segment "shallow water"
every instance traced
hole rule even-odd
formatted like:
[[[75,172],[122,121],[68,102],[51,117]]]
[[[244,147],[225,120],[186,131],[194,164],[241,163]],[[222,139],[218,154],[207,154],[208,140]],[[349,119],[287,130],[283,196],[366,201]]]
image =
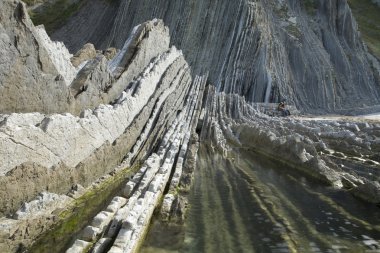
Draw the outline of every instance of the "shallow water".
[[[235,156],[226,159],[203,144],[199,151],[194,183],[190,196],[190,209],[185,226],[167,225],[154,221],[141,252],[354,252],[380,252],[380,208],[352,197],[349,193],[332,189],[306,179],[292,169],[279,165],[264,158],[259,155],[247,150],[237,150]]]

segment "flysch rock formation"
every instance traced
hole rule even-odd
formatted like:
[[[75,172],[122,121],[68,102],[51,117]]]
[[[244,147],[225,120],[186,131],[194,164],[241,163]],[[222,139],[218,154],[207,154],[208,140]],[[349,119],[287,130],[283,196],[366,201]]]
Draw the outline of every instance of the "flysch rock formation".
[[[90,225],[85,228],[80,236],[66,252],[84,252],[92,247],[94,252],[104,252],[104,249],[110,248],[109,252],[135,252],[140,244],[144,234],[148,228],[153,212],[158,205],[163,194],[173,169],[175,171],[171,182],[176,184],[181,175],[180,169],[186,156],[191,127],[196,119],[194,116],[195,109],[201,100],[199,99],[204,86],[206,82],[206,78],[195,78],[194,87],[188,96],[186,105],[182,112],[178,115],[173,123],[162,139],[157,153],[152,153],[141,168],[125,186],[123,190],[123,196],[119,196],[115,197],[107,208],[96,215]],[[110,244],[116,235],[116,239],[111,246]]]
[[[28,15],[24,6],[21,2],[1,1],[0,6],[1,10],[0,17],[1,22],[0,27],[1,59],[0,94],[2,102],[0,106],[1,112],[6,113],[10,113],[20,111],[26,112],[41,111],[49,112],[59,108],[63,110],[67,109],[67,101],[70,100],[70,95],[65,87],[68,85],[63,77],[67,75],[70,71],[70,67],[64,70],[58,69],[50,56],[47,48],[41,45],[45,42],[39,35],[39,29],[35,29]],[[55,49],[63,46],[63,44],[55,44]],[[68,71],[61,75],[59,71]]]
[[[380,97],[380,69],[378,60],[369,54],[361,39],[346,0],[314,0],[307,3],[291,0],[187,1],[113,1],[112,6],[101,0],[88,1],[67,24],[53,34],[53,38],[66,43],[51,41],[43,26],[34,27],[23,3],[17,0],[0,1],[0,117],[0,248],[2,252],[90,252],[137,252],[149,227],[154,211],[158,208],[161,221],[184,222],[187,203],[186,192],[191,186],[200,141],[209,143],[213,150],[227,157],[236,150],[247,149],[284,164],[320,182],[348,192],[368,202],[380,203],[379,167],[380,163],[380,125],[376,123],[299,117],[270,117],[260,112],[252,102],[274,102],[285,99],[305,112],[330,112],[355,113],[376,110]],[[108,179],[115,178],[126,171],[131,174],[120,186],[113,186],[115,194],[96,207],[97,213],[86,218],[89,222],[73,229],[73,235],[52,235],[63,214],[86,206],[76,206],[78,199],[93,191]],[[56,245],[41,246],[38,242],[51,239]]]
[[[215,92],[212,88],[208,95],[206,108],[210,108],[206,112],[203,120],[202,139],[211,141],[213,147],[223,153],[234,152],[239,148],[254,151],[288,165],[310,177],[338,189],[344,188],[358,197],[370,202],[380,203],[379,165],[380,161],[378,154],[380,149],[379,123],[371,123],[360,121],[343,121],[303,118],[290,118],[272,117],[261,113],[253,106],[245,101],[244,97]]]
[[[190,69],[181,51],[169,46],[170,41],[168,28],[158,19],[137,25],[114,58],[99,53],[93,58],[85,56],[76,67],[71,62],[72,57],[62,43],[51,41],[42,27],[34,27],[21,1],[1,1],[1,30],[2,46],[1,95],[8,99],[1,100],[2,113],[0,120],[1,192],[0,214],[8,216],[1,219],[1,249],[5,252],[15,252],[29,246],[54,223],[54,211],[65,207],[75,199],[74,195],[64,196],[76,185],[89,186],[98,179],[111,172],[130,166],[133,161],[151,153],[156,146],[160,147],[156,156],[152,155],[160,165],[157,170],[144,168],[150,176],[147,182],[155,179],[148,191],[143,187],[139,190],[144,196],[153,195],[147,201],[142,198],[139,202],[155,208],[171,173],[171,167],[176,161],[177,153],[184,150],[180,149],[189,129],[200,86],[205,84],[206,78],[200,79],[193,85]],[[147,212],[140,234],[147,228],[151,215]],[[136,242],[142,238],[135,236]],[[81,58],[82,52],[75,56]],[[17,71],[8,71],[15,67]],[[133,208],[132,201],[127,202]],[[136,199],[141,197],[136,193]]]
[[[130,40],[126,39],[125,46],[112,62],[108,62],[106,49],[105,55],[99,54],[92,58],[88,56],[86,57],[80,54],[73,58],[74,66],[71,62],[72,56],[62,42],[52,42],[42,26],[34,27],[28,16],[25,6],[19,1],[9,5],[9,1],[4,1],[0,4],[2,8],[1,41],[2,45],[0,86],[2,103],[0,109],[2,113],[23,112],[64,113],[69,112],[78,116],[84,109],[93,109],[102,103],[107,104],[115,100],[127,86],[153,58],[166,51],[169,46],[169,32],[160,21],[148,22],[136,27],[136,33]],[[117,66],[119,73],[113,68]]]
[[[380,89],[380,70],[378,60],[369,54],[360,37],[357,24],[346,0],[312,0],[308,1],[288,0],[274,0],[204,1],[192,0],[184,3],[173,0],[167,1],[130,0],[116,2],[111,6],[99,1],[88,2],[68,23],[52,34],[54,39],[61,40],[73,51],[78,50],[84,43],[91,42],[99,48],[106,48],[110,46],[121,48],[130,31],[136,25],[153,18],[162,18],[171,31],[172,43],[182,49],[195,73],[199,74],[209,71],[209,80],[221,91],[243,95],[247,101],[262,102],[266,101],[275,102],[286,99],[290,104],[294,104],[302,111],[318,113],[332,112],[350,114],[371,112],[379,109]],[[94,12],[99,14],[95,21]]]

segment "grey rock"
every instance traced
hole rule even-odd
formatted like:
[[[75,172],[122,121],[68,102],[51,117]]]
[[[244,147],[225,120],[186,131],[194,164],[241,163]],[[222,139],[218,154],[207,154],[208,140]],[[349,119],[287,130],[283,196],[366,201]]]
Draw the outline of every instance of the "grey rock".
[[[106,236],[95,244],[95,249],[110,248],[110,252],[132,252],[136,250],[146,232],[154,211],[163,197],[162,216],[164,220],[184,222],[187,205],[186,196],[172,194],[179,187],[189,190],[199,141],[210,141],[224,156],[233,151],[232,147],[252,149],[337,188],[349,188],[353,194],[368,201],[379,203],[379,176],[374,169],[380,162],[373,154],[379,147],[379,128],[368,124],[289,118],[270,117],[257,111],[251,101],[276,101],[285,99],[307,112],[356,112],[372,110],[379,101],[379,62],[369,55],[361,41],[356,25],[346,1],[332,0],[318,0],[314,13],[309,13],[298,0],[280,1],[278,6],[267,5],[268,1],[190,1],[185,3],[158,0],[153,7],[152,1],[121,1],[111,4],[98,0],[90,1],[64,26],[54,34],[73,49],[80,49],[85,43],[92,42],[100,51],[88,43],[71,60],[62,44],[49,40],[42,27],[34,28],[21,2],[7,0],[0,3],[0,53],[0,79],[3,90],[0,111],[14,113],[0,116],[0,190],[0,213],[11,214],[26,202],[17,214],[19,220],[32,218],[32,213],[49,213],[68,197],[46,197],[34,200],[45,189],[60,194],[69,192],[69,196],[78,197],[83,190],[78,184],[86,187],[99,178],[106,179],[109,172],[114,173],[138,160],[145,161],[140,170],[125,186],[122,197],[115,197],[105,209],[98,213],[67,252],[82,252],[101,236]],[[163,17],[171,30],[160,20],[144,21],[152,16]],[[13,228],[9,221],[4,227],[4,239]],[[206,72],[210,75],[192,80],[192,75]],[[202,96],[208,81],[216,85],[207,89],[207,97]],[[373,169],[374,174],[360,173],[362,168]],[[185,55],[174,47],[170,47],[171,43],[184,49]],[[30,245],[36,235],[31,236],[23,245]],[[17,247],[20,236],[8,246]],[[164,198],[164,190],[168,185],[170,192]],[[14,58],[15,66],[8,64]],[[108,245],[112,236],[114,245]],[[18,101],[26,101],[21,107]]]
[[[85,188],[79,184],[78,184],[74,186],[73,186],[69,193],[67,194],[68,196],[73,198],[76,199],[83,195],[85,192]]]
[[[165,221],[168,221],[170,216],[171,216],[171,213],[173,202],[176,198],[173,194],[166,194],[163,201],[161,208],[160,215],[161,219]]]
[[[110,247],[112,242],[112,239],[110,238],[101,238],[95,245],[92,251],[94,253],[102,253],[106,251],[106,249]]]
[[[17,219],[30,219],[33,217],[43,216],[47,216],[51,214],[54,210],[65,207],[71,199],[64,195],[59,195],[52,193],[42,192],[37,198],[37,199],[32,201],[28,203],[24,203],[22,207],[16,212],[14,218]]]
[[[218,93],[210,88],[205,106],[209,110],[204,120],[201,137],[202,140],[212,141],[221,153],[226,154],[233,151],[236,147],[253,150],[274,160],[284,163],[305,174],[337,188],[348,188],[354,194],[368,201],[376,202],[379,195],[377,188],[379,177],[377,170],[378,162],[373,154],[373,150],[379,150],[379,144],[370,136],[379,136],[376,130],[368,128],[364,136],[355,121],[345,122],[343,120],[338,123],[334,120],[328,121],[311,120],[300,118],[286,118],[270,117],[257,111],[254,106],[246,102],[243,97]],[[316,136],[314,129],[321,129]],[[320,146],[322,142],[324,147]]]
[[[90,60],[96,57],[96,50],[93,44],[89,43],[87,44],[85,44],[71,59],[72,64],[76,67],[77,67],[82,63],[86,61]]]
[[[360,185],[352,190],[352,193],[357,196],[370,202],[378,204],[380,203],[380,186],[379,182],[368,181],[363,184]]]
[[[105,49],[110,45],[121,48],[133,27],[152,17],[162,18],[169,27],[173,43],[183,50],[196,75],[209,70],[209,80],[221,91],[242,95],[249,101],[261,102],[265,100],[276,101],[286,99],[303,111],[314,112],[332,112],[350,114],[378,110],[380,95],[379,76],[374,66],[378,65],[378,61],[369,55],[360,38],[357,24],[346,1],[336,0],[321,0],[315,1],[313,13],[309,13],[301,1],[284,1],[280,4],[261,0],[254,2],[243,0],[232,2],[227,0],[219,1],[201,1],[193,0],[182,4],[174,0],[156,2],[135,0],[119,3],[116,8],[110,5],[102,8],[89,5],[100,5],[100,0],[86,4],[65,26],[53,33],[53,38],[63,40],[73,52],[83,45],[83,35],[87,34],[86,41],[92,42],[99,48]],[[83,20],[92,13],[97,13],[101,16],[99,20]],[[90,33],[83,33],[89,29]]]
[[[91,243],[86,241],[80,240],[76,240],[73,246],[66,250],[66,253],[80,253],[85,252],[86,248],[87,250],[90,245],[91,247]]]
[[[79,237],[83,240],[89,242],[91,242],[95,240],[97,235],[101,232],[101,229],[96,227],[91,226],[87,226],[82,232],[82,235]]]
[[[28,15],[24,4],[18,1],[5,0],[0,2],[0,18],[2,21],[0,27],[0,63],[0,112],[4,113],[19,112],[33,112],[37,111],[47,113],[68,111],[70,102],[72,98],[66,86],[65,81],[55,78],[59,73],[51,59],[37,31],[34,27]]]

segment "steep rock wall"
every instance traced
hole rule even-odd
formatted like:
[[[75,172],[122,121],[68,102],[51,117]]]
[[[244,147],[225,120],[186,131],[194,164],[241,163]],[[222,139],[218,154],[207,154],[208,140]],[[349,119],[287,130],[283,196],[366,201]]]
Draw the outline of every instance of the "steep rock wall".
[[[0,112],[4,113],[8,113],[20,111],[24,112],[43,111],[47,113],[53,112],[60,108],[60,112],[68,110],[68,103],[71,99],[70,93],[66,88],[66,83],[55,66],[50,57],[46,48],[42,46],[43,43],[27,14],[25,7],[21,2],[5,0],[0,2],[0,51]]]
[[[86,186],[108,173],[120,163],[130,151],[130,161],[151,152],[183,106],[192,81],[189,65],[184,58],[182,52],[170,46],[169,29],[163,25],[162,20],[155,20],[138,25],[126,40],[122,49],[111,61],[101,54],[83,63],[81,68],[77,69],[70,63],[70,55],[63,45],[50,40],[42,27],[34,27],[25,11],[24,5],[19,1],[6,1],[1,3],[2,34],[3,41],[11,44],[0,48],[5,53],[0,56],[5,57],[0,74],[3,99],[0,103],[4,112],[10,110],[11,114],[0,114],[0,175],[1,187],[0,214],[11,214],[24,202],[30,201],[41,192],[46,190],[57,193],[67,193],[73,185],[80,184]],[[14,86],[17,92],[11,93],[8,84]],[[17,73],[11,68],[16,68],[24,71]],[[24,62],[18,62],[24,57],[29,58]],[[50,112],[61,112],[61,114],[46,114]],[[22,102],[21,108],[17,102]]]
[[[76,59],[76,66],[72,65],[71,60],[73,56],[68,51],[63,43],[50,40],[43,26],[34,27],[29,17],[25,7],[21,2],[7,0],[1,2],[0,48],[1,52],[0,79],[0,113],[25,112],[58,113],[71,113],[78,115],[86,109],[94,109],[100,104],[107,104],[114,101],[129,84],[149,63],[152,59],[167,51],[170,43],[169,32],[162,21],[156,20],[144,23],[136,27],[136,32],[123,45],[122,49],[113,61],[109,63],[106,50],[103,54],[99,52],[92,58]]]
[[[209,72],[209,80],[221,91],[243,95],[249,101],[277,101],[286,99],[304,111],[315,112],[332,112],[355,113],[374,110],[373,106],[379,104],[380,78],[378,61],[369,55],[360,38],[356,22],[346,1],[312,0],[303,2],[291,0],[284,1],[266,0],[253,1],[249,0],[229,1],[222,0],[214,1],[188,1],[184,3],[176,1],[144,1],[130,0],[120,2],[117,11],[108,16],[103,13],[100,19],[108,22],[85,21],[81,17],[88,16],[90,12],[99,11],[90,6],[85,7],[63,27],[53,34],[53,38],[64,41],[73,52],[83,44],[83,36],[100,47],[114,46],[121,48],[128,33],[134,25],[155,17],[162,18],[170,29],[173,44],[183,49],[185,55],[196,73]],[[81,32],[87,28],[89,32]],[[70,32],[72,36],[65,36]],[[78,25],[80,29],[74,30]]]

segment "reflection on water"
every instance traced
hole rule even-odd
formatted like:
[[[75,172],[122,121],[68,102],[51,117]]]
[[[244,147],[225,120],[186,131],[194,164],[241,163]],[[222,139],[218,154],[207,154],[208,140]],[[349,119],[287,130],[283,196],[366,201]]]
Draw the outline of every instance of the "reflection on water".
[[[354,252],[380,252],[380,208],[361,201],[344,192],[325,187],[310,181],[296,173],[292,173],[292,169],[280,166],[252,152],[240,149],[233,158],[226,159],[217,153],[212,152],[208,146],[202,145],[199,151],[194,183],[190,196],[190,208],[187,221],[184,227],[160,224],[156,221],[153,225],[141,252]]]

